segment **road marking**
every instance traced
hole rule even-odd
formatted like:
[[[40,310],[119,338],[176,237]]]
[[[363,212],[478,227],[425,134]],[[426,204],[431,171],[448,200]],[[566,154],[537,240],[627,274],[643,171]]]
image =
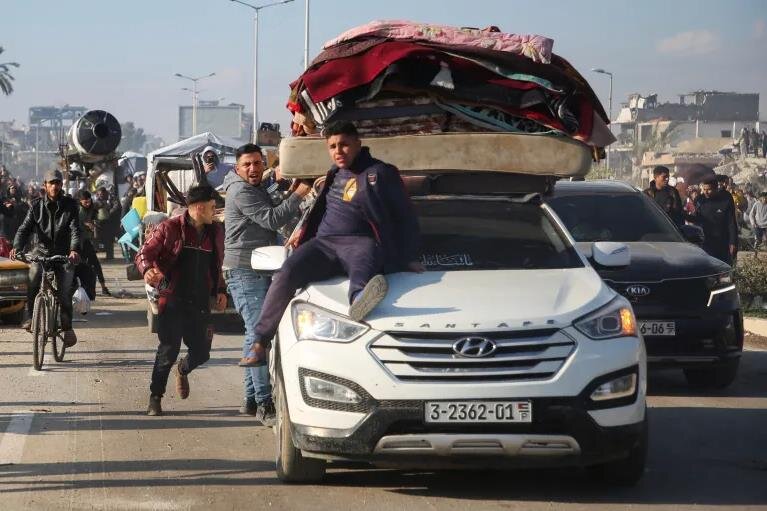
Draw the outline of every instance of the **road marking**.
[[[34,413],[30,412],[14,412],[13,416],[0,441],[0,465],[15,464],[20,463],[22,457],[24,445],[33,421]]]

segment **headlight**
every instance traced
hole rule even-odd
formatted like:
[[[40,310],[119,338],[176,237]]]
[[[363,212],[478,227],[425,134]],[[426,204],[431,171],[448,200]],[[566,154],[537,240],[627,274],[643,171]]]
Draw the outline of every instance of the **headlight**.
[[[614,379],[602,384],[591,393],[590,399],[594,401],[602,401],[627,397],[633,395],[636,390],[637,374],[632,373]]]
[[[349,320],[325,310],[303,303],[297,303],[293,306],[292,313],[293,325],[298,340],[314,340],[336,342],[350,342],[358,338],[367,331],[369,327]]]
[[[585,335],[593,339],[598,340],[621,337],[637,336],[637,328],[635,316],[628,302],[623,297],[618,297],[602,308],[578,320],[574,324],[575,328]]]
[[[12,288],[15,290],[26,289],[28,278],[28,270],[11,270],[9,271],[0,271],[0,286],[7,288]]]
[[[306,376],[303,380],[305,389],[307,396],[314,399],[353,404],[359,403],[363,400],[355,391],[344,385],[326,380],[313,376]]]
[[[709,289],[718,289],[730,286],[733,284],[733,279],[732,272],[728,272],[713,276],[707,278],[707,285]]]

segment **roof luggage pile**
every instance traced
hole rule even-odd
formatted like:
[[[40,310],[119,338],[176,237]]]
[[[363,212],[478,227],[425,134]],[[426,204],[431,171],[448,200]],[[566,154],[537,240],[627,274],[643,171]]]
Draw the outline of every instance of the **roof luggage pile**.
[[[326,44],[305,72],[292,85],[287,108],[293,113],[292,132],[295,137],[319,135],[323,126],[336,121],[353,121],[368,146],[371,138],[464,133],[475,134],[473,143],[484,144],[482,134],[505,134],[528,135],[568,142],[576,141],[589,160],[602,158],[604,147],[615,140],[607,126],[609,120],[589,84],[567,61],[552,52],[553,40],[542,36],[507,34],[492,26],[481,30],[398,21],[375,21],[346,32]],[[583,168],[557,169],[559,175],[581,175]],[[546,150],[548,142],[539,141],[535,151]],[[492,151],[498,142],[497,138],[486,144]],[[301,143],[294,137],[288,145],[301,147]]]

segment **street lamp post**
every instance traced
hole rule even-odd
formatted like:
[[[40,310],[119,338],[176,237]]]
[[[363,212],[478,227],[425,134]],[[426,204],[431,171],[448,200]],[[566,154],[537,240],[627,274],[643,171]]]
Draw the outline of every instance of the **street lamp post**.
[[[304,57],[304,70],[308,69],[309,63],[308,59],[309,57],[309,26],[310,4],[310,0],[305,0],[305,34]]]
[[[292,2],[294,0],[284,0],[258,6],[239,0],[229,0],[250,8],[254,11],[254,67],[253,90],[253,115],[252,138],[252,143],[257,143],[258,123],[257,106],[258,108],[258,38],[259,20],[258,15],[260,10],[274,6]]]
[[[601,68],[595,68],[591,70],[594,72],[607,75],[610,77],[609,100],[609,119],[612,123],[612,106],[613,84],[613,73],[605,70]],[[610,167],[610,152],[608,148],[606,148],[606,165],[609,170]]]
[[[192,120],[192,135],[197,135],[197,107],[198,97],[197,82],[203,79],[211,77],[215,75],[215,72],[206,75],[198,77],[190,77],[176,72],[173,76],[189,80],[193,82],[193,87],[192,91],[193,97]]]

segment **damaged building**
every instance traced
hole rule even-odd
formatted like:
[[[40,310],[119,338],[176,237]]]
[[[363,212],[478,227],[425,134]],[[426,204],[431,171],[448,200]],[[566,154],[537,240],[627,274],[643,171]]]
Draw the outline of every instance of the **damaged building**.
[[[674,173],[692,165],[701,165],[712,168],[720,164],[737,140],[743,127],[759,127],[759,94],[711,91],[695,91],[679,96],[679,102],[658,102],[657,94],[648,95],[632,94],[623,105],[613,125],[618,141],[611,148],[612,165],[620,178],[631,179],[639,184],[646,182],[654,165],[667,165]]]

